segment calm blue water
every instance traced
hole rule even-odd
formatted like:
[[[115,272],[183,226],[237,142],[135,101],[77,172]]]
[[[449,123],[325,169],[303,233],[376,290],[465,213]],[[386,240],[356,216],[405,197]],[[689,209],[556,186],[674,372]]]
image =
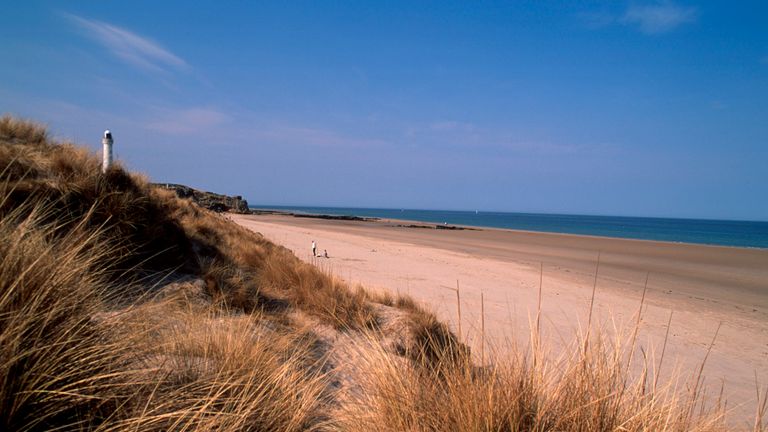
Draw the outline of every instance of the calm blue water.
[[[386,218],[450,224],[558,233],[691,243],[741,247],[768,248],[768,222],[626,217],[487,212],[380,209],[323,207],[295,207],[273,206],[253,208],[278,210],[314,214],[345,215]]]

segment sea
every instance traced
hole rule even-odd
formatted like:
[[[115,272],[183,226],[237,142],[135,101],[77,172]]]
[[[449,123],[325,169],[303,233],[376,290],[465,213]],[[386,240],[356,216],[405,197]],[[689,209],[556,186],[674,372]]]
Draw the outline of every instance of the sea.
[[[751,248],[768,248],[768,222],[644,217],[602,216],[497,212],[362,208],[325,207],[261,206],[252,206],[251,209],[266,210],[275,210],[297,213],[369,217],[415,221],[441,224],[499,228],[540,232],[571,234],[686,243]]]

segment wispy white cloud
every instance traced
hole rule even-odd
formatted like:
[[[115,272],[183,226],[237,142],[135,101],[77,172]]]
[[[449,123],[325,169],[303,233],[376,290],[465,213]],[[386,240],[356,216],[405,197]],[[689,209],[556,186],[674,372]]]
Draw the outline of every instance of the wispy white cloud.
[[[603,153],[608,154],[613,152],[615,146],[610,144],[565,142],[554,142],[540,139],[528,140],[515,133],[502,129],[485,127],[474,123],[450,120],[411,125],[403,130],[403,143],[409,145],[413,148],[422,148],[430,151],[453,152],[476,155],[481,154],[491,155],[495,157],[503,155],[519,158],[561,157],[591,157]]]
[[[698,10],[694,7],[679,6],[674,4],[666,3],[647,5],[634,5],[630,6],[620,20],[624,24],[637,26],[643,32],[647,34],[656,34],[668,32],[675,29],[684,24],[694,22],[698,17]]]
[[[481,132],[474,123],[451,120],[437,120],[430,123],[410,125],[404,129],[404,136],[410,139],[419,137],[440,136],[445,137],[446,135],[451,136],[461,135],[465,138],[470,135]]]
[[[216,130],[231,120],[230,116],[220,110],[212,108],[203,108],[195,107],[193,108],[171,109],[156,109],[152,121],[147,122],[145,127],[146,129],[170,135],[186,135],[195,134],[206,131]]]
[[[375,137],[367,137],[330,129],[313,127],[275,119],[268,121],[253,113],[223,110],[213,107],[155,107],[148,108],[148,119],[144,121],[142,127],[146,130],[170,136],[187,137],[205,137],[215,144],[246,142],[255,145],[277,145],[295,148],[356,149],[368,149],[390,145],[388,141]]]
[[[669,32],[676,29],[685,24],[694,22],[698,19],[699,13],[697,8],[692,6],[680,6],[666,1],[661,3],[643,4],[631,4],[622,12],[610,12],[605,10],[579,13],[578,18],[588,29],[599,29],[616,25],[620,25],[634,27],[646,34],[659,34]]]
[[[435,131],[447,131],[445,132],[457,131],[470,132],[476,129],[475,125],[471,123],[455,121],[437,121],[429,124],[429,129]]]
[[[101,21],[83,18],[72,14],[65,13],[64,16],[93,40],[102,45],[111,53],[128,64],[149,72],[168,72],[172,70],[184,70],[189,69],[189,65],[181,58],[161,46],[157,43],[126,29]]]
[[[279,143],[289,145],[309,146],[331,148],[361,149],[387,146],[389,143],[385,140],[377,138],[362,137],[350,135],[331,130],[300,126],[278,125],[272,125],[263,127],[257,128],[251,132],[250,138],[262,142]]]

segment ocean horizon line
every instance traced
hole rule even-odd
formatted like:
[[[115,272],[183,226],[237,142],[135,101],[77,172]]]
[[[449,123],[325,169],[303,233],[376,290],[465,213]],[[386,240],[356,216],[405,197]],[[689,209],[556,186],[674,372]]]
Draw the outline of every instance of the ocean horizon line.
[[[752,219],[737,219],[706,217],[678,216],[622,215],[608,214],[570,213],[497,210],[464,209],[460,210],[456,209],[439,209],[417,208],[395,207],[363,207],[296,205],[277,205],[249,204],[249,208],[259,210],[305,209],[334,209],[357,210],[413,211],[434,212],[482,213],[493,214],[512,214],[546,216],[565,216],[588,217],[625,218],[652,219],[688,220],[697,221],[730,222],[740,222],[764,224],[768,224],[768,220]]]
[[[760,221],[639,216],[614,216],[470,210],[453,210],[312,206],[250,205],[250,209],[286,211],[309,214],[323,214],[342,216],[370,217],[441,224],[462,225],[483,228],[497,228],[537,232],[580,235],[630,239],[762,249],[768,248],[768,222]]]

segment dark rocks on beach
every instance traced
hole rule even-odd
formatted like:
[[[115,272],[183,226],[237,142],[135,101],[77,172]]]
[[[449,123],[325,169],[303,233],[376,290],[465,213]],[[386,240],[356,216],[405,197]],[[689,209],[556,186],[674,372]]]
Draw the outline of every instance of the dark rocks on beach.
[[[461,227],[450,225],[435,225],[435,229],[452,230],[464,230],[467,228]]]
[[[204,191],[200,191],[184,185],[165,183],[155,183],[154,186],[174,191],[180,198],[190,199],[202,207],[217,212],[229,212],[242,214],[246,214],[250,213],[247,201],[240,196],[230,196]]]
[[[358,221],[376,221],[380,218],[366,217],[353,216],[345,215],[337,215],[315,214],[301,214],[293,213],[292,216],[299,218],[312,218],[332,220]]]
[[[395,226],[397,227],[406,228],[427,229],[455,230],[470,230],[474,231],[478,229],[451,225],[447,225],[415,224],[411,224],[405,225],[399,224]]]

